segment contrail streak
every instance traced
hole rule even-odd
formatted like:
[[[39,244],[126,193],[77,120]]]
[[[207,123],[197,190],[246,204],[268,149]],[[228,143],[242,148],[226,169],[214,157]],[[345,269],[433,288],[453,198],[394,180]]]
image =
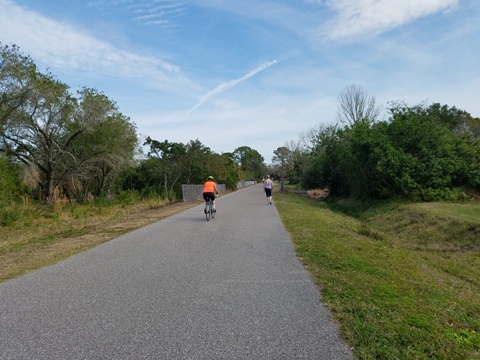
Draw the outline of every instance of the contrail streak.
[[[220,84],[212,90],[208,92],[202,96],[197,104],[188,111],[190,113],[197,109],[199,107],[211,97],[231,88],[244,81],[252,77],[258,73],[277,63],[277,60],[272,60],[274,61],[267,62],[261,65],[255,69],[251,71],[244,76],[238,79],[231,80]]]

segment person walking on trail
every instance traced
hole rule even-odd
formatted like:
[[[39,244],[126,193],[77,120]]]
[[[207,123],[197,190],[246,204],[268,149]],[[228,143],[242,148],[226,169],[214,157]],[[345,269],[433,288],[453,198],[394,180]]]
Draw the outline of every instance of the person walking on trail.
[[[265,180],[264,183],[264,189],[266,194],[267,200],[267,204],[272,205],[272,195],[273,181],[271,180],[269,175],[267,175]]]
[[[213,176],[208,176],[208,178],[204,185],[203,192],[203,197],[205,201],[205,206],[204,213],[206,213],[209,200],[212,200],[213,211],[216,212],[215,201],[216,196],[214,195],[218,194],[218,189]]]

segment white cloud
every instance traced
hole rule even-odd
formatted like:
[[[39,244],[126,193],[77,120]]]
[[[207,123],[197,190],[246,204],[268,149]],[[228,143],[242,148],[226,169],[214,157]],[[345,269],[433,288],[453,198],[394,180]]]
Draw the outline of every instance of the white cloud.
[[[280,68],[275,68],[275,71],[269,71],[260,89],[248,83],[240,89],[234,90],[235,97],[221,96],[210,98],[208,106],[201,107],[201,111],[188,112],[184,111],[166,111],[159,109],[153,112],[144,112],[142,108],[136,113],[130,113],[131,117],[142,119],[139,128],[140,132],[160,141],[166,139],[170,141],[186,143],[193,139],[197,139],[217,153],[226,152],[231,152],[236,148],[242,146],[249,146],[258,151],[269,164],[273,150],[282,145],[287,141],[298,139],[300,135],[320,123],[330,124],[334,121],[337,99],[335,95],[329,96],[323,88],[315,88],[305,93],[280,93],[278,89],[270,86],[276,77],[281,76],[283,81],[288,82]]]
[[[32,56],[36,63],[42,63],[49,67],[69,73],[80,71],[91,76],[105,75],[117,78],[138,79],[166,86],[172,83],[178,83],[186,82],[178,66],[164,61],[157,57],[140,55],[114,46],[70,25],[62,23],[16,5],[11,0],[0,0],[0,31],[4,44],[13,43],[19,46],[21,50],[28,48],[28,55]]]
[[[330,23],[331,30],[330,35],[331,38],[345,38],[360,35],[381,33],[382,32],[412,21],[417,18],[424,17],[442,11],[450,10],[458,4],[458,0],[329,0],[326,5],[339,14]]]
[[[128,0],[98,0],[96,1],[90,1],[87,6],[100,8],[111,7],[119,8],[129,14],[134,14],[132,20],[140,23],[146,26],[157,26],[166,29],[177,27],[177,22],[185,16],[185,7],[183,3],[180,3],[175,0],[146,0],[142,1]]]
[[[185,8],[183,4],[169,1],[158,1],[151,2],[135,3],[135,13],[139,14],[133,18],[134,21],[138,21],[144,25],[150,25],[159,26],[163,28],[171,28],[176,27],[179,20],[185,16]],[[160,5],[157,4],[160,2]]]
[[[195,106],[188,111],[192,112],[205,103],[211,97],[231,88],[248,79],[260,72],[277,63],[275,59],[273,61],[267,62],[261,65],[255,69],[251,71],[244,76],[238,79],[231,80],[223,83],[219,85],[212,90],[203,95]]]

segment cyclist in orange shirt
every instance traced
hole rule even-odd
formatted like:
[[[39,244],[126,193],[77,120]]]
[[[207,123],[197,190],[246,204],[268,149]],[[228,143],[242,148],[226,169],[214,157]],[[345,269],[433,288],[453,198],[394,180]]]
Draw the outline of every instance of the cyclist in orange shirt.
[[[213,210],[215,212],[216,212],[215,203],[215,194],[218,194],[218,191],[216,183],[214,181],[214,177],[210,175],[204,185],[203,192],[203,197],[206,202],[205,206],[204,213],[206,213],[209,200],[210,199],[212,200]]]

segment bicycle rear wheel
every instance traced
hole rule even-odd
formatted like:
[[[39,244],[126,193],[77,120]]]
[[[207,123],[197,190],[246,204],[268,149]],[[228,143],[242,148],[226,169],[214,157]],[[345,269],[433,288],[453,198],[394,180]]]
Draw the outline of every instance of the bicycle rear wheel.
[[[206,220],[208,221],[210,220],[211,212],[211,202],[207,207],[206,216]]]

